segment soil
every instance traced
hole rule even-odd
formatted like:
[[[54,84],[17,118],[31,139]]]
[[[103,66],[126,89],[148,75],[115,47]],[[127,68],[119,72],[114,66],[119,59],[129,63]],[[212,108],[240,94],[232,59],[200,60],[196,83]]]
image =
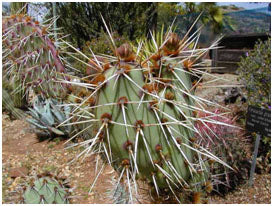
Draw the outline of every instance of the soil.
[[[86,204],[102,204],[113,203],[113,199],[110,194],[114,188],[113,181],[117,179],[115,172],[111,167],[107,166],[98,179],[91,193],[88,193],[95,177],[96,159],[92,154],[82,161],[78,160],[71,164],[67,164],[79,154],[81,150],[76,148],[70,149],[65,149],[64,141],[57,137],[52,141],[47,140],[39,142],[36,135],[25,120],[10,120],[9,116],[3,113],[2,118],[2,203],[15,203],[19,200],[20,196],[19,192],[14,192],[19,190],[22,184],[30,177],[47,172],[49,172],[68,181],[72,196],[71,203]],[[251,187],[246,183],[239,186],[234,190],[223,197],[215,195],[209,197],[209,203],[214,204],[262,204],[270,204],[271,198],[271,174],[255,174],[254,179],[254,185]],[[223,93],[222,88],[206,88],[204,87],[201,94],[200,88],[196,89],[203,98],[211,99],[217,97],[220,102],[221,97],[216,96]],[[139,203],[153,203],[144,185],[140,192],[142,194]],[[217,75],[220,77],[224,77],[236,83],[236,75]],[[209,81],[210,77],[205,77],[204,82]],[[214,82],[212,85],[218,84]]]

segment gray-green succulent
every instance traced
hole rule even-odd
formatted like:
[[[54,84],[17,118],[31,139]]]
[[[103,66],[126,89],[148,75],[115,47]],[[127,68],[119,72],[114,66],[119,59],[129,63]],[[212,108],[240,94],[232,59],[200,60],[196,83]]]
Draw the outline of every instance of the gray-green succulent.
[[[71,132],[72,129],[71,126],[62,126],[58,128],[57,127],[67,119],[69,118],[71,108],[69,106],[63,105],[56,100],[51,98],[47,99],[44,100],[41,96],[37,96],[35,99],[33,104],[33,108],[29,108],[30,111],[27,113],[30,114],[32,118],[27,118],[26,120],[33,125],[39,130],[50,135],[62,135],[62,136],[66,135],[68,136]]]

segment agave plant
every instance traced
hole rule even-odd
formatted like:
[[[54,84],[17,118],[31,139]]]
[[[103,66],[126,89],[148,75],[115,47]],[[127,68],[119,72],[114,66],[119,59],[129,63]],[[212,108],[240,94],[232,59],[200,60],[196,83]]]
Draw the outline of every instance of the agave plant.
[[[191,77],[205,73],[204,68],[198,68],[200,64],[199,60],[208,50],[216,47],[217,41],[210,48],[202,49],[196,48],[200,33],[196,32],[190,37],[185,36],[182,40],[177,34],[172,32],[171,27],[159,42],[152,36],[150,42],[138,45],[135,53],[129,44],[125,44],[115,49],[115,42],[112,40],[115,57],[104,56],[110,63],[107,67],[94,56],[93,61],[97,69],[96,75],[91,80],[90,84],[80,84],[84,87],[93,87],[93,92],[78,105],[81,106],[86,103],[87,99],[92,97],[96,98],[96,105],[88,107],[94,110],[95,118],[90,119],[90,123],[96,126],[95,134],[89,139],[83,142],[74,144],[74,146],[87,146],[78,156],[97,153],[105,160],[90,190],[92,190],[96,180],[103,170],[106,163],[110,164],[119,174],[117,186],[121,181],[127,183],[129,202],[133,202],[133,192],[138,195],[137,180],[143,180],[153,187],[157,197],[169,191],[178,203],[193,200],[199,204],[207,190],[211,191],[211,176],[209,170],[209,161],[216,161],[232,170],[233,169],[196,141],[195,134],[199,133],[195,125],[195,121],[212,121],[217,124],[218,122],[209,118],[204,119],[196,115],[198,111],[208,112],[213,115],[218,115],[205,110],[204,104],[216,106],[216,104],[194,95],[194,91],[198,84],[193,84]],[[111,39],[111,34],[107,28]]]
[[[71,108],[67,106],[58,107],[59,103],[57,100],[53,99],[44,99],[40,96],[37,96],[34,101],[33,105],[33,109],[29,108],[30,112],[28,112],[31,116],[32,118],[25,119],[33,125],[43,133],[46,133],[51,136],[56,135],[69,135],[71,132],[71,126],[61,127],[58,129],[56,127],[70,117],[69,116]]]
[[[65,102],[57,101],[56,99],[50,98],[45,99],[41,96],[36,96],[35,100],[34,98],[33,108],[29,108],[28,114],[30,114],[32,118],[25,119],[30,123],[39,131],[38,134],[45,134],[52,137],[56,136],[56,135],[73,138],[75,135],[79,138],[81,133],[81,137],[87,138],[86,136],[87,132],[84,133],[84,129],[90,133],[90,130],[88,130],[88,126],[82,123],[86,118],[90,118],[91,113],[89,113],[87,109],[80,112],[76,118],[74,114],[71,118],[71,110],[74,108],[72,103],[72,105]],[[67,101],[72,101],[72,94],[70,94]],[[80,122],[81,124],[76,123]]]

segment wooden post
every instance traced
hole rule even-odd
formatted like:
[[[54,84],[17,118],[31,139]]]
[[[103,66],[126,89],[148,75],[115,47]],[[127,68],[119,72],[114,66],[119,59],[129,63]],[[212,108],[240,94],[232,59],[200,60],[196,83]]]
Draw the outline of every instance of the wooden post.
[[[258,152],[259,145],[261,137],[261,136],[262,135],[258,134],[256,139],[255,144],[254,154],[251,167],[250,176],[249,182],[249,186],[252,186],[253,184],[253,179],[256,165],[256,161]]]

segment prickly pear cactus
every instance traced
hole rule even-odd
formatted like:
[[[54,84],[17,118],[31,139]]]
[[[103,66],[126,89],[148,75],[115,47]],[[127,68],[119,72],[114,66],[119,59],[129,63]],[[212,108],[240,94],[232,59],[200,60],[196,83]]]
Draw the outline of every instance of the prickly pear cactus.
[[[68,200],[69,193],[68,193],[66,188],[53,178],[47,177],[40,177],[35,181],[28,186],[25,191],[23,195],[23,202],[26,204],[69,204],[69,198]]]
[[[2,30],[3,34],[2,38],[3,50],[3,73],[9,82],[20,82],[21,88],[14,88],[14,92],[24,92],[26,95],[32,89],[35,93],[43,95],[46,97],[62,97],[65,93],[65,84],[61,84],[56,82],[58,78],[67,79],[61,76],[67,71],[64,66],[63,59],[60,54],[60,50],[56,49],[53,38],[51,39],[52,34],[50,33],[52,22],[48,22],[48,24],[44,24],[37,21],[31,17],[21,14],[17,14],[6,17],[3,17],[2,26]]]

